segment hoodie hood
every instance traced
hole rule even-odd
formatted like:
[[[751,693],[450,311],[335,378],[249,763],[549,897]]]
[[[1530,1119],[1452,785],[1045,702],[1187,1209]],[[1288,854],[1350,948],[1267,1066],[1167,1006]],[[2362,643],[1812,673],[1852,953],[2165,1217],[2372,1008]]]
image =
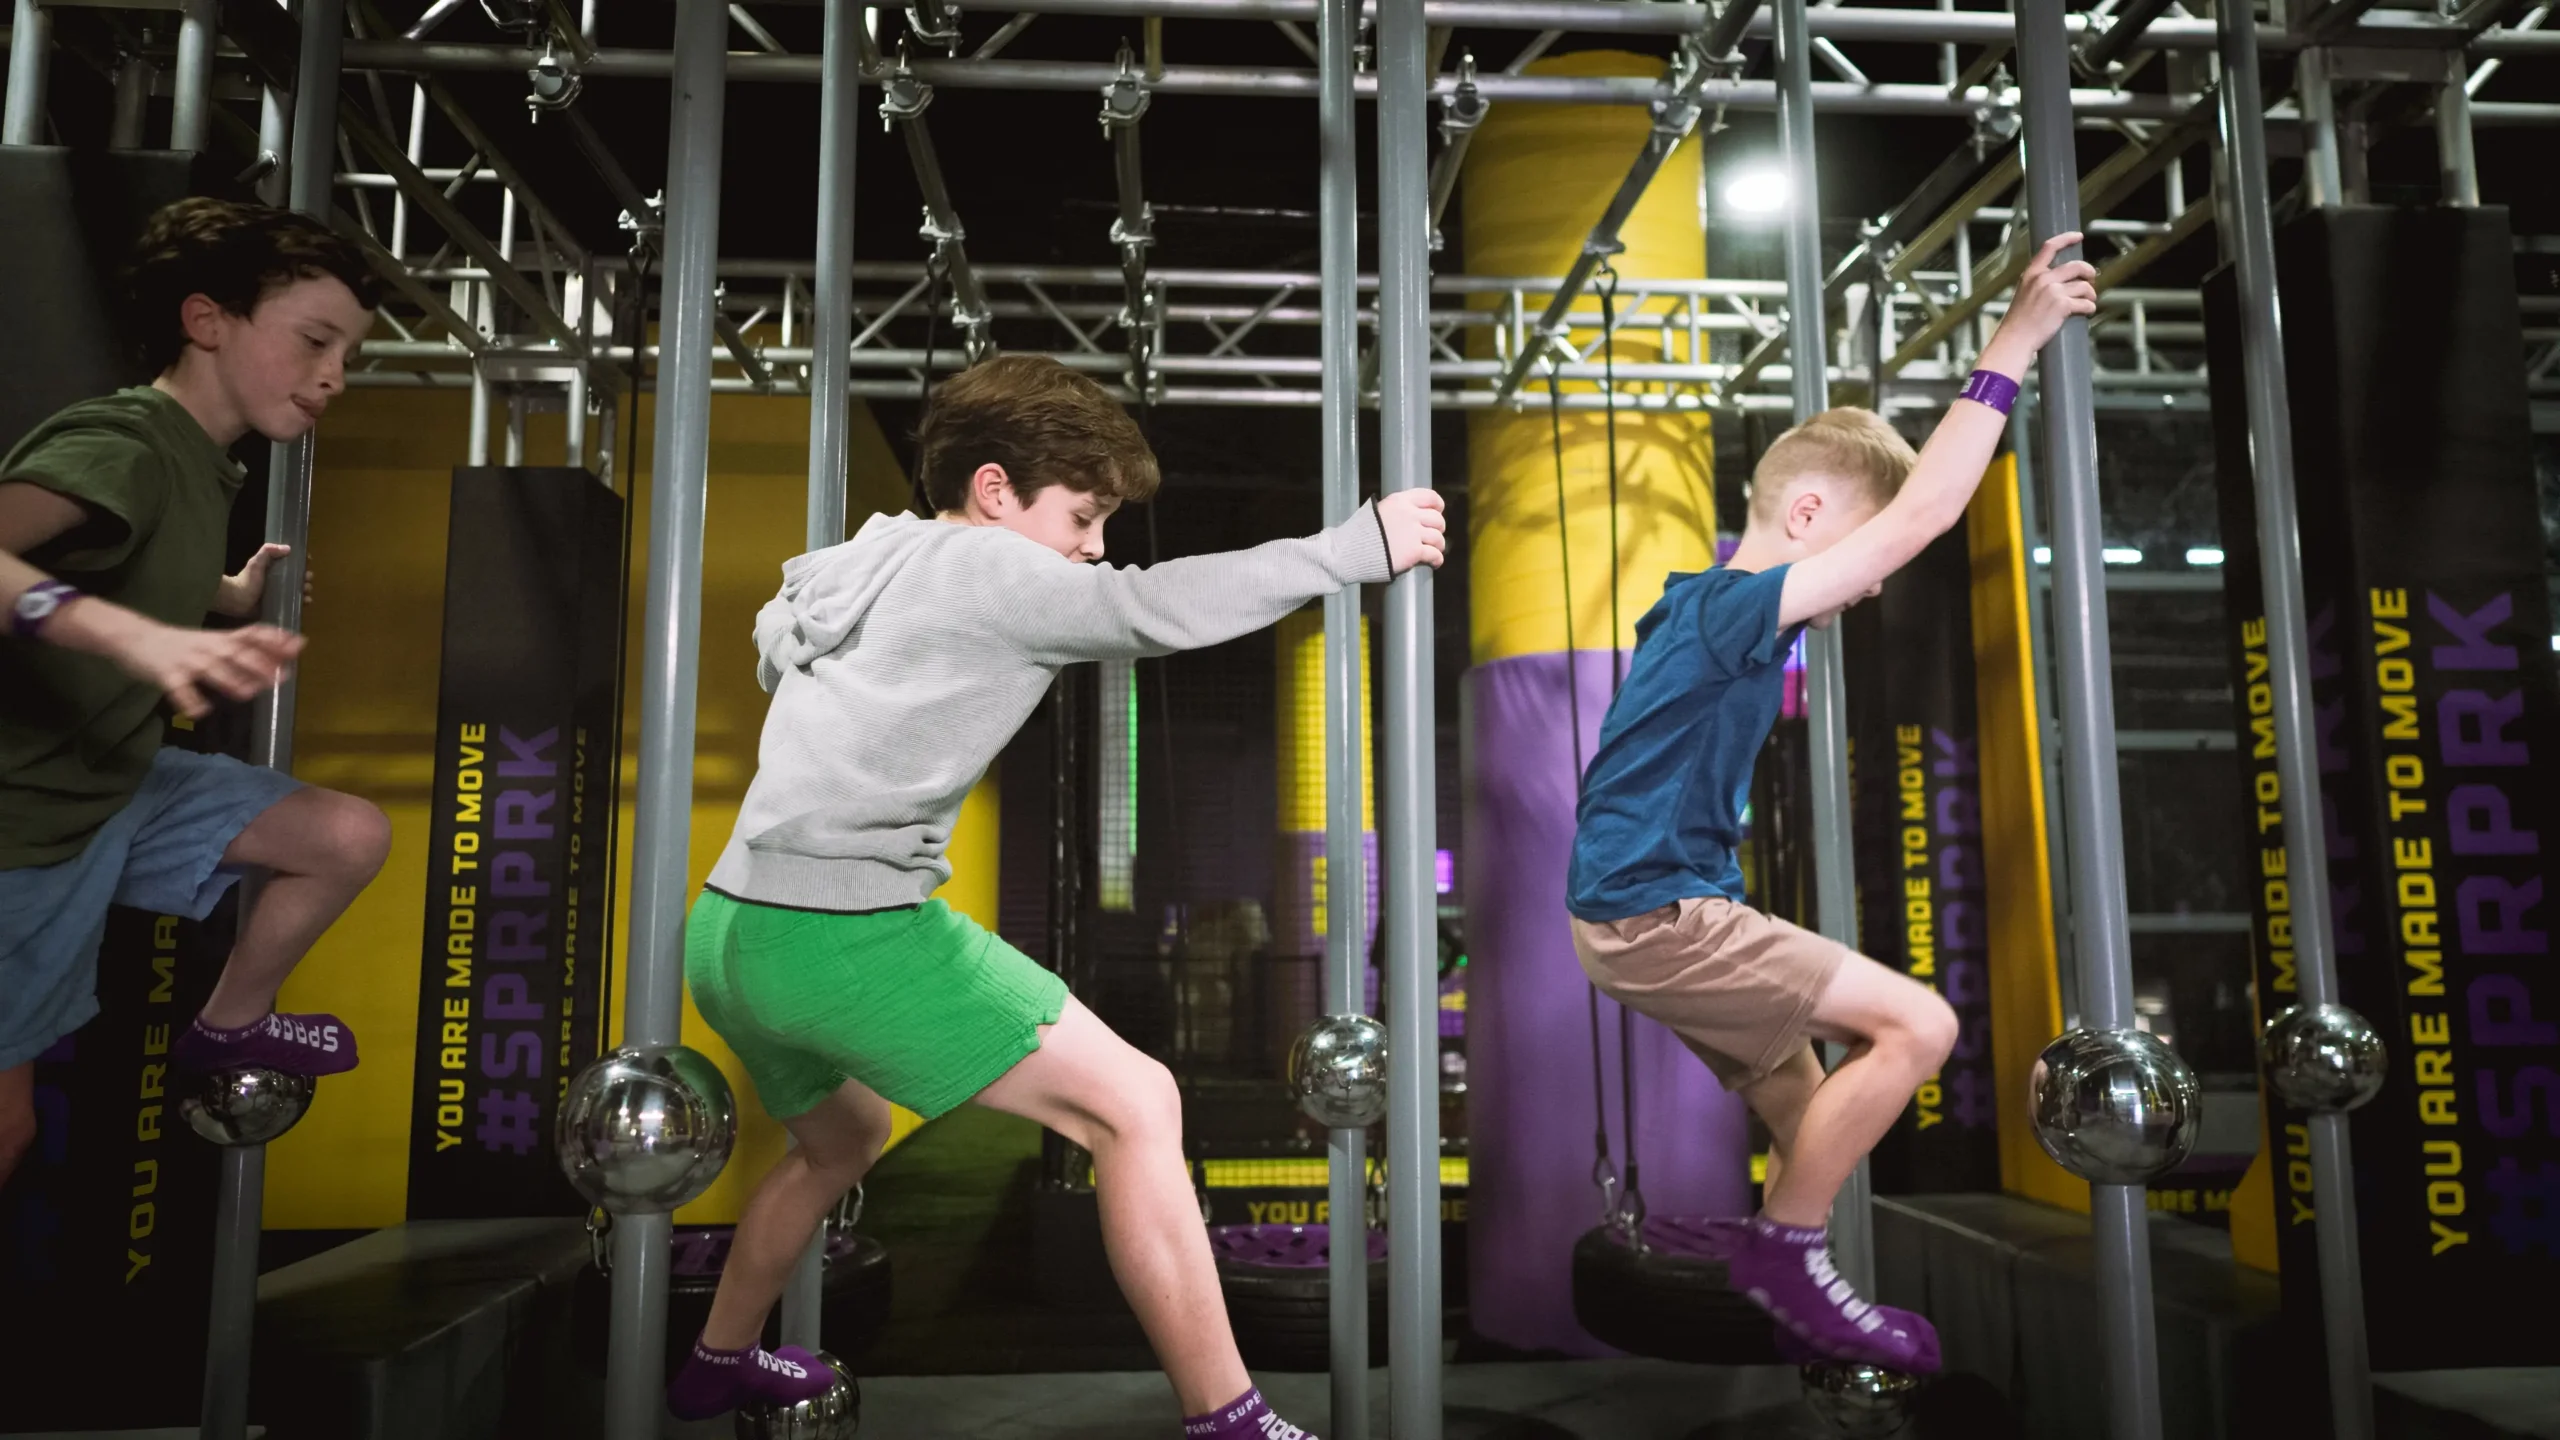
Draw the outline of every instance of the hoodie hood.
[[[754,627],[760,686],[771,693],[787,670],[804,671],[818,659],[838,649],[852,636],[883,592],[914,557],[945,538],[956,527],[910,515],[875,514],[850,541],[794,557],[783,566],[783,588],[759,612]]]

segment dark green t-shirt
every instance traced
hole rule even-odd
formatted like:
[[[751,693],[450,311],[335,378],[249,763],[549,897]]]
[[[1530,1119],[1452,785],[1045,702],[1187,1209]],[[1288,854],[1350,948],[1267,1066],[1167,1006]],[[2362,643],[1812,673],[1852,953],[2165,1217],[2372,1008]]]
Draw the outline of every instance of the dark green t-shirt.
[[[82,503],[88,520],[23,556],[29,563],[92,594],[171,625],[201,627],[223,573],[228,516],[243,473],[177,400],[140,386],[69,407],[41,424],[0,460],[0,481],[33,483]],[[164,732],[163,695],[104,658],[11,636],[0,623],[0,869],[42,865],[74,857],[99,827],[127,803],[149,769]]]

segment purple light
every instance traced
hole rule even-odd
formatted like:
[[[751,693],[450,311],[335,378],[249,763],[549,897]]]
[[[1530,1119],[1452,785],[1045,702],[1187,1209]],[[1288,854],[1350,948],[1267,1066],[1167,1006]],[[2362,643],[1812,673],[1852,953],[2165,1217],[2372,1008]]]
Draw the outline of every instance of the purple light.
[[[1442,849],[1435,854],[1435,881],[1436,893],[1443,895],[1452,893],[1454,889],[1455,873],[1453,851]]]

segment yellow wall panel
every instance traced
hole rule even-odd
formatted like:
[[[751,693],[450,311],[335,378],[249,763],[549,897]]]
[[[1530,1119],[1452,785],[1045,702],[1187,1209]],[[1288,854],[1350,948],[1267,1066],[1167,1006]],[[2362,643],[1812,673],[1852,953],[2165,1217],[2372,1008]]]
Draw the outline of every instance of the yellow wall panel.
[[[1703,411],[1640,413],[1629,407],[1616,415],[1618,523],[1611,534],[1608,416],[1571,410],[1561,415],[1562,485],[1569,520],[1572,648],[1606,649],[1611,643],[1611,554],[1618,554],[1617,644],[1632,647],[1636,622],[1658,598],[1667,574],[1711,566],[1715,530],[1711,423]],[[1569,268],[1650,131],[1645,111],[1624,106],[1496,106],[1479,130],[1466,159],[1465,261],[1474,274],[1560,276]],[[1526,409],[1469,412],[1471,625],[1474,662],[1568,649],[1565,559],[1558,538],[1557,422],[1548,412],[1545,384],[1534,377],[1522,391]],[[1674,150],[1620,232],[1624,250],[1614,258],[1621,325],[1609,353],[1627,362],[1693,360],[1677,297],[1644,295],[1645,278],[1703,278],[1706,258],[1699,188],[1701,141],[1694,137]],[[1661,60],[1618,52],[1584,52],[1533,63],[1532,74],[1656,76]],[[1569,338],[1580,348],[1599,340],[1597,281],[1579,306],[1591,313]],[[1479,358],[1494,355],[1492,332],[1475,329],[1469,342]],[[1600,382],[1575,380],[1561,384],[1565,394],[1597,393]],[[1531,323],[1549,295],[1526,296]],[[1629,398],[1661,387],[1625,385]]]
[[[394,849],[382,875],[321,941],[284,991],[285,1005],[338,1012],[362,1037],[363,1066],[324,1084],[307,1120],[269,1150],[266,1223],[275,1228],[373,1227],[404,1219],[409,1125],[449,506],[449,470],[465,460],[468,396],[459,391],[361,389],[335,404],[319,437],[310,548],[316,582],[299,698],[295,771],[302,779],[372,799],[393,818]],[[727,840],[752,769],[766,698],[756,685],[749,639],[754,611],[778,589],[781,563],[804,548],[808,411],[806,399],[726,394],[713,400],[690,878],[697,887]],[[740,1093],[741,1139],[727,1173],[682,1216],[700,1224],[733,1219],[748,1187],[783,1149],[781,1128],[764,1116],[736,1063],[687,1003],[684,1038],[720,1063]],[[995,917],[997,808],[991,783],[980,785],[952,838],[956,876],[945,898],[992,927]],[[861,405],[851,405],[850,530],[875,510],[904,508],[908,485],[876,423]],[[644,619],[652,405],[644,397],[639,417],[641,482],[628,609],[635,642]],[[626,678],[624,788],[617,894],[627,903],[633,762],[640,724],[636,643]],[[535,415],[528,426],[527,464],[558,464],[563,450],[560,417]],[[628,916],[618,913],[608,1033],[618,1033]]]
[[[2052,1162],[2034,1139],[2026,1108],[2034,1059],[2062,1027],[2053,921],[2053,890],[2028,611],[2027,554],[2018,513],[2015,458],[2003,456],[1989,470],[1968,511],[1982,816],[1986,857],[1991,868],[1989,930],[1998,1129],[2003,1185],[2010,1192],[2086,1213],[2089,1187]]]

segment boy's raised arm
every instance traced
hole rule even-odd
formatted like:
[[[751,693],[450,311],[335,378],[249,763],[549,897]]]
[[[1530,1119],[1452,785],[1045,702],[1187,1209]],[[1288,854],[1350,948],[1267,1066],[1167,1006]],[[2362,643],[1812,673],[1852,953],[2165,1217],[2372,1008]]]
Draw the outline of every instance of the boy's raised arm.
[[[1384,582],[1416,563],[1439,565],[1443,552],[1443,501],[1430,490],[1411,490],[1364,507],[1343,524],[1310,537],[1275,541],[1240,551],[1179,559],[1137,570],[1080,564],[1056,556],[1023,567],[987,595],[984,622],[1033,660],[1050,664],[1159,655],[1221,643],[1275,623],[1305,604],[1349,585]]]
[[[1898,495],[1872,519],[1825,550],[1790,566],[1782,585],[1779,623],[1784,628],[1839,610],[1861,598],[1917,556],[1932,541],[1959,522],[1998,445],[2006,420],[2005,411],[1960,397],[1932,434]],[[2056,255],[2082,238],[2074,231],[2051,237],[2027,266],[2002,325],[1982,353],[1978,368],[2021,383],[2036,355],[2071,316],[2095,313],[2094,268],[2083,260],[2056,265]]]

